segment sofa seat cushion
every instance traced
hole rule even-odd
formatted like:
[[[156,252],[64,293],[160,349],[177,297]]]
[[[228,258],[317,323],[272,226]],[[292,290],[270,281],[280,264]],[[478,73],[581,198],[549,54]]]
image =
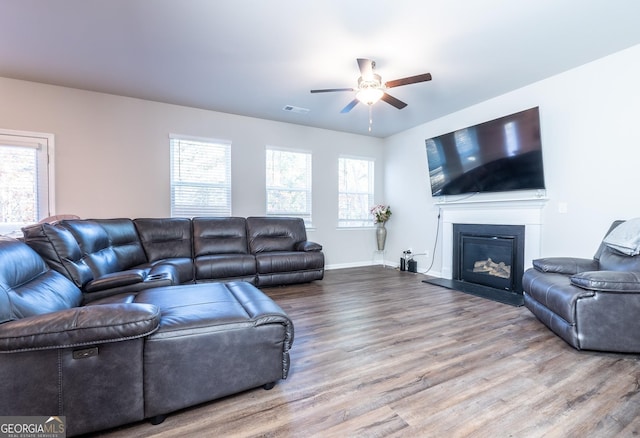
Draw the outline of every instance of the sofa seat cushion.
[[[570,324],[575,324],[576,320],[576,303],[578,299],[593,296],[594,292],[572,285],[569,276],[555,273],[544,273],[532,268],[526,271],[523,277],[523,290],[538,303],[554,313]]]
[[[139,303],[152,304],[160,308],[162,314],[159,329],[152,337],[168,337],[194,333],[198,329],[209,331],[212,326],[223,326],[227,329],[234,325],[243,326],[260,324],[256,317],[282,319],[284,313],[278,305],[261,291],[250,284],[245,282],[232,282],[228,283],[204,283],[172,286],[149,289],[139,292],[132,301]]]
[[[210,255],[200,256],[195,259],[195,271],[196,281],[217,279],[236,278],[253,277],[256,273],[256,265],[254,256],[247,254],[219,254],[217,255]]]
[[[136,300],[137,292],[129,293],[125,292],[120,294],[111,295],[92,301],[88,304],[92,306],[94,305],[111,304],[128,303],[132,303]]]
[[[174,283],[189,283],[194,281],[194,271],[193,260],[190,258],[175,257],[177,258],[170,258],[158,260],[138,267],[139,268],[143,268],[148,265],[152,268],[150,274],[151,275],[163,273],[166,273],[173,279]]]
[[[270,274],[275,273],[324,269],[324,255],[320,252],[281,251],[275,252],[263,252],[255,254],[257,270],[258,274]]]

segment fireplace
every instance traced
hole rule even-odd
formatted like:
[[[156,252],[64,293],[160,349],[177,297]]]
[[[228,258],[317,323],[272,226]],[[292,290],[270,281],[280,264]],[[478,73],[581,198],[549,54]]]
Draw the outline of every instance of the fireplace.
[[[522,278],[524,267],[525,225],[464,224],[453,223],[453,244],[452,279],[435,279],[428,282],[475,295],[518,306],[523,304],[522,287]]]
[[[453,224],[453,274],[452,279],[480,285],[499,290],[516,293],[522,293],[522,277],[524,266],[524,226],[518,225],[463,224]]]
[[[453,279],[453,252],[454,248],[453,225],[458,224],[498,224],[523,226],[525,231],[524,236],[524,269],[531,267],[531,261],[541,257],[543,210],[548,201],[544,193],[537,192],[533,193],[519,193],[517,197],[513,192],[498,196],[484,197],[477,196],[452,200],[442,199],[436,203],[441,221],[442,238],[440,239],[441,265],[439,271],[437,264],[431,272],[433,280],[441,280],[442,286],[460,289],[482,288],[496,294],[499,301],[506,297],[510,304],[522,305],[523,299],[518,287],[512,292],[491,288],[486,286]]]

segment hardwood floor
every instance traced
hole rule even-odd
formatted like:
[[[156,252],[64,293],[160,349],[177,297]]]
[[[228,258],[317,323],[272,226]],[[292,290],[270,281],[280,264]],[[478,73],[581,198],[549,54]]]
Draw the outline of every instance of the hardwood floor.
[[[292,317],[295,327],[290,376],[270,390],[256,389],[169,415],[165,422],[156,426],[143,422],[97,435],[111,438],[128,437],[350,437],[627,437],[640,435],[640,356],[576,351],[542,325],[525,307],[514,307],[421,282],[423,275],[378,266],[327,271],[324,280],[310,284],[264,289]]]

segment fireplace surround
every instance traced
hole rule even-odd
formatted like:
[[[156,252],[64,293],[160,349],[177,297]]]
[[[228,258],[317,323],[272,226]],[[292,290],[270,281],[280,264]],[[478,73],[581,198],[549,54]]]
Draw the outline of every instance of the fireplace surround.
[[[440,215],[442,234],[439,239],[440,247],[441,266],[440,271],[434,270],[430,272],[435,278],[425,281],[447,287],[453,286],[454,277],[454,225],[462,224],[477,225],[516,225],[522,227],[524,241],[518,251],[522,251],[522,257],[523,271],[531,266],[532,260],[540,257],[541,249],[542,212],[547,200],[543,194],[534,193],[531,197],[515,199],[506,197],[501,199],[468,199],[460,201],[444,201],[436,203]],[[508,297],[515,295],[516,300],[506,300],[507,304],[522,305],[522,298],[521,275],[516,275],[516,280],[520,283],[512,286],[513,294],[509,294]],[[482,295],[476,290],[483,289],[485,285],[477,285],[467,282],[460,282],[462,286],[456,284],[456,289],[465,288],[464,292]],[[499,301],[505,302],[499,292],[498,296],[488,296],[484,296]]]

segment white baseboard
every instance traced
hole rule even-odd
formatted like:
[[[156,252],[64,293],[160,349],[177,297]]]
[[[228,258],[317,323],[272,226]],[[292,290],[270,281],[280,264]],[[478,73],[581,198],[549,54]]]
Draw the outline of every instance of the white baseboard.
[[[396,263],[387,261],[383,264],[382,262],[378,261],[374,262],[370,261],[363,261],[361,262],[357,262],[341,264],[333,264],[325,266],[325,270],[336,270],[341,269],[361,267],[370,266],[385,266],[391,268],[398,268],[400,263]],[[433,277],[442,278],[441,272],[432,270],[428,272],[424,272],[424,269],[421,270],[419,265],[418,267],[418,273],[428,275]]]
[[[359,267],[382,265],[389,267],[398,267],[398,263],[392,263],[388,261],[383,262],[381,261],[362,261],[360,262],[356,262],[340,264],[331,264],[325,266],[325,270],[330,270],[350,268]]]

